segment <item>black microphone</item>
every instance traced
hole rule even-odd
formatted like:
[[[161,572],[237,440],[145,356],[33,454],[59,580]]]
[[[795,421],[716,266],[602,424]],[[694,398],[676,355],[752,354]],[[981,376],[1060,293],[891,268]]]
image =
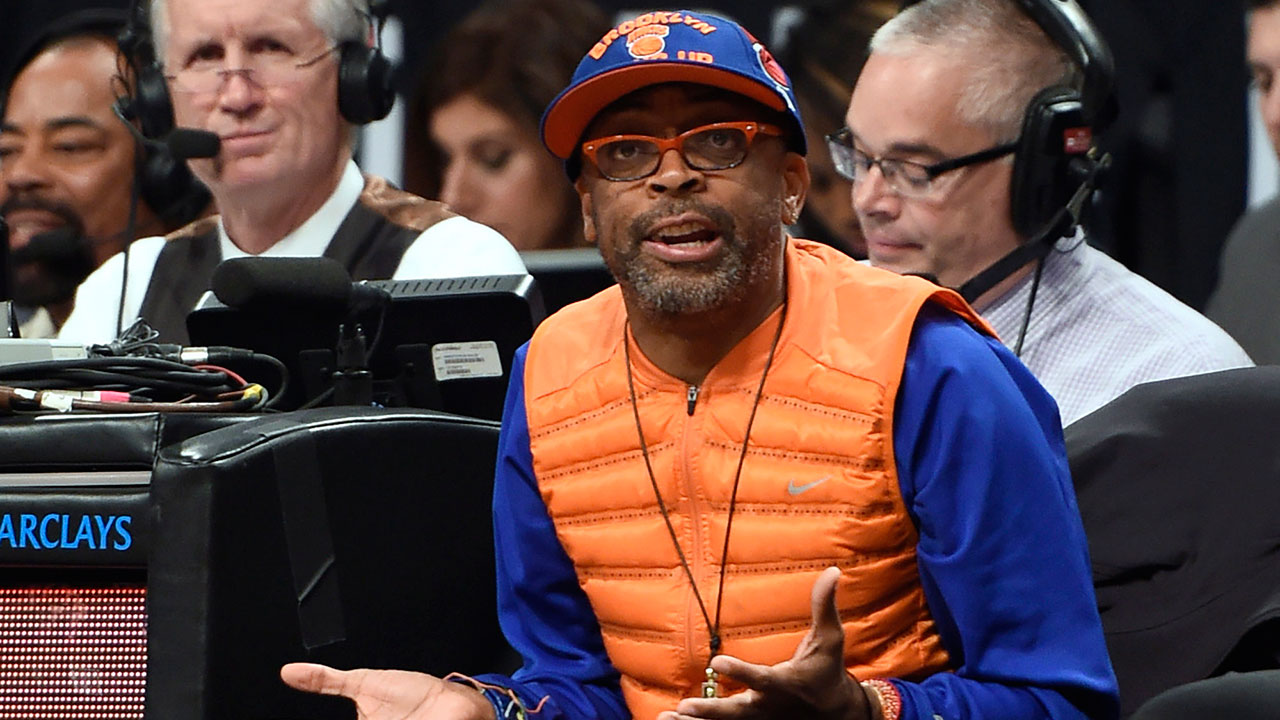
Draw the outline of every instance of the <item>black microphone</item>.
[[[176,127],[164,138],[164,143],[171,155],[177,160],[216,157],[220,150],[220,138],[216,133],[192,128]]]
[[[212,290],[219,301],[230,307],[245,309],[276,305],[351,312],[384,305],[390,301],[390,294],[384,289],[363,283],[354,283],[344,266],[338,261],[324,257],[297,258],[287,257],[247,257],[230,259],[219,264],[212,277]]]
[[[220,139],[217,134],[209,131],[185,127],[176,127],[160,139],[155,139],[145,136],[126,115],[118,102],[112,105],[113,112],[139,144],[155,151],[166,152],[179,161],[190,159],[215,157],[220,150]]]
[[[73,268],[77,271],[87,268],[86,275],[93,270],[93,259],[90,249],[91,243],[75,228],[68,225],[35,235],[23,246],[11,251],[11,260],[16,265],[35,263],[45,264],[58,268]]]
[[[12,250],[10,254],[11,281],[10,296],[18,304],[31,307],[45,306],[66,301],[74,297],[77,287],[96,267],[92,243],[76,226],[69,225],[35,235],[22,247]]]

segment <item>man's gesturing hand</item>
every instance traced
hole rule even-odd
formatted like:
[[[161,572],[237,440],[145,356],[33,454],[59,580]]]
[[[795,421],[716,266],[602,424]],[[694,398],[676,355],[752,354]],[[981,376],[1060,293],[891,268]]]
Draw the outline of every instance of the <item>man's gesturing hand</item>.
[[[835,588],[840,575],[839,568],[826,569],[815,583],[811,594],[812,626],[791,659],[772,666],[752,664],[726,655],[717,656],[710,662],[713,669],[746,685],[749,689],[732,697],[707,699],[693,698],[682,700],[674,712],[663,713],[658,720],[734,719],[763,718],[773,719],[812,718],[827,720],[868,720],[873,717],[870,701],[861,686],[846,672],[843,656],[844,637],[835,603]]]
[[[317,664],[291,663],[281,667],[281,678],[286,684],[303,691],[347,697],[355,702],[359,720],[495,720],[495,713],[489,702],[475,689],[421,673],[400,671],[363,669],[344,671]]]

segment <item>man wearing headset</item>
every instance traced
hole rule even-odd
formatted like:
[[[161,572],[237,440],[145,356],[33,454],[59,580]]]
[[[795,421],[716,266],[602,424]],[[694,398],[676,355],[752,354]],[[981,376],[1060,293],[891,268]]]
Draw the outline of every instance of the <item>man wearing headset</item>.
[[[329,256],[344,263],[355,279],[440,277],[524,273],[517,252],[498,233],[450,213],[444,206],[397,190],[378,178],[362,176],[352,159],[352,126],[385,116],[392,102],[386,62],[370,43],[374,34],[365,0],[278,0],[156,0],[145,11],[150,33],[131,53],[138,77],[130,109],[145,129],[164,114],[165,95],[171,98],[175,125],[216,133],[221,144],[215,157],[190,161],[193,171],[211,188],[220,216],[190,226],[167,238],[146,238],[134,244],[127,256],[116,256],[85,281],[61,337],[88,343],[108,341],[135,317],[142,317],[169,342],[185,342],[185,316],[206,289],[218,261],[245,256]]]
[[[281,676],[293,687],[353,697],[362,719],[449,720],[499,718],[672,720],[746,718],[858,720],[1113,717],[1117,694],[1090,585],[1085,540],[1073,499],[1054,402],[953,291],[862,265],[831,247],[787,236],[809,190],[805,135],[787,75],[752,35],[726,19],[693,11],[654,12],[623,21],[589,50],[569,84],[543,115],[543,143],[565,162],[581,199],[586,237],[597,243],[618,285],[548,317],[513,362],[495,479],[494,518],[500,624],[525,665],[513,675],[441,680],[424,674],[286,665]]]
[[[1082,83],[1086,119],[1098,118],[1101,108],[1087,106],[1107,94],[1109,55],[1074,2],[1031,0],[925,0],[905,9],[873,36],[870,56],[853,91],[844,129],[829,139],[833,156],[855,183],[851,197],[866,237],[871,264],[899,272],[930,275],[943,285],[959,289],[1058,401],[1064,425],[1097,408],[1137,383],[1252,364],[1242,349],[1213,323],[1086,243],[1083,233],[1074,232],[1074,215],[1088,196],[1070,197],[1097,170],[1086,123],[1049,124],[1046,132],[1033,130],[1077,101]],[[1089,36],[1084,46],[1096,49],[1083,73],[1029,13],[1036,6],[1069,6],[1080,14],[1066,33]],[[978,282],[974,277],[1007,255],[1025,249],[1043,249]],[[1041,188],[1048,183],[1065,183],[1067,190],[1042,209]],[[1049,167],[1045,172],[1025,171],[1036,164]],[[1042,88],[1061,87],[1042,96]]]
[[[141,148],[112,110],[119,64],[116,38],[127,22],[123,10],[83,10],[48,24],[21,54],[5,86],[0,134],[0,212],[9,226],[13,269],[11,289],[23,337],[52,337],[72,311],[75,289],[86,276],[136,237],[170,232],[194,220],[209,204],[208,192],[159,148]],[[134,220],[130,224],[130,208],[135,182],[140,184]],[[157,179],[146,175],[156,167],[173,169]]]

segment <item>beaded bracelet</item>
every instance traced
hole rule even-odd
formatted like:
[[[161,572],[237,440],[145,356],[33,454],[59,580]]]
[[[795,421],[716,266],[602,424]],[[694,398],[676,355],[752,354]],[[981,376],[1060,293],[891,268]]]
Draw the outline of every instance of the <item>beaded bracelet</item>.
[[[444,677],[442,680],[470,685],[480,692],[493,705],[499,720],[527,720],[529,715],[540,712],[548,697],[543,697],[536,707],[530,709],[525,706],[515,691],[509,688],[480,681],[461,673],[454,672]]]
[[[897,688],[890,682],[880,679],[873,679],[860,682],[861,686],[868,692],[875,695],[880,708],[882,720],[899,720],[902,709],[902,703],[901,696]]]

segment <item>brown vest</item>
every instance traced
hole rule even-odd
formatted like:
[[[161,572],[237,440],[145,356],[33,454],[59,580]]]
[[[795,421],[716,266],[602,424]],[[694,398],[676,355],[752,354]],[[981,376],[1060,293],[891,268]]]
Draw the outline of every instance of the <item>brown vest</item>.
[[[354,280],[385,279],[393,275],[406,251],[423,231],[440,221],[455,216],[443,204],[421,198],[394,188],[381,178],[366,175],[364,190],[326,248],[323,256],[338,260],[347,268]],[[205,218],[169,234],[158,258],[138,315],[160,333],[159,342],[187,344],[186,316],[210,286],[212,275],[221,258],[216,218]]]

